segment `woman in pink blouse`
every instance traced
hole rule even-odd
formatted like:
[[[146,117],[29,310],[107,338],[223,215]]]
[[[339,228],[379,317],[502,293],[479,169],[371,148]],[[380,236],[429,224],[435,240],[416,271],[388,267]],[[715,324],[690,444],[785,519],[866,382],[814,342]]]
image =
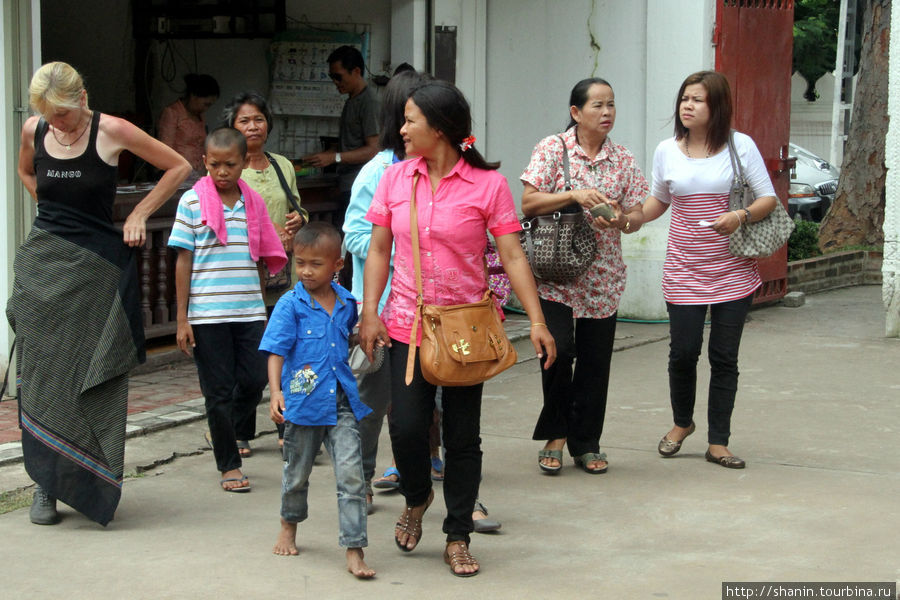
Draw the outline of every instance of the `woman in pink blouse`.
[[[158,123],[158,136],[161,141],[187,159],[196,175],[206,173],[202,158],[204,151],[204,144],[207,133],[204,113],[217,101],[220,93],[218,83],[211,75],[190,73],[184,76],[185,86],[184,96],[163,109]]]
[[[417,364],[411,384],[405,384],[405,373],[410,339],[417,297],[410,230],[410,198],[415,174],[421,175],[415,187],[424,303],[446,305],[474,302],[482,297],[487,287],[483,257],[488,231],[493,235],[503,264],[532,324],[530,336],[536,352],[550,367],[556,356],[555,344],[545,324],[531,272],[518,240],[519,223],[508,184],[496,170],[498,163],[488,163],[472,145],[470,107],[460,91],[451,84],[436,80],[416,89],[407,102],[401,132],[407,156],[415,157],[388,167],[379,184],[366,218],[374,224],[364,272],[364,298],[360,331],[361,344],[370,356],[375,343],[389,346],[392,385],[391,440],[406,506],[395,527],[395,542],[405,552],[415,549],[422,537],[422,518],[434,496],[430,475],[429,430],[432,419],[436,387],[425,381]],[[443,526],[447,543],[443,558],[455,576],[476,575],[480,566],[467,549],[473,529],[472,512],[481,479],[480,414],[483,383],[475,386],[443,387],[443,440],[445,448],[445,476],[443,488],[447,511]],[[389,271],[392,243],[395,247],[390,294],[380,318],[377,309]]]
[[[693,416],[696,392],[697,362],[701,351],[706,313],[710,314],[709,345],[710,380],[708,396],[708,446],[705,459],[727,468],[743,468],[746,462],[729,452],[730,423],[738,384],[738,353],[743,327],[755,291],[761,284],[757,261],[730,255],[728,236],[742,226],[762,219],[775,209],[777,199],[760,152],[750,137],[735,131],[733,135],[736,152],[756,199],[747,209],[729,212],[729,195],[733,174],[727,142],[731,130],[732,104],[729,82],[723,75],[709,70],[691,74],[680,86],[675,105],[675,136],[659,143],[654,156],[652,191],[643,208],[644,222],[659,218],[671,205],[671,216],[662,285],[670,320],[669,385],[674,425],[658,444],[658,453],[669,458],[679,451],[685,438],[695,431]]]
[[[641,222],[641,202],[648,192],[648,186],[631,153],[624,147],[613,142],[608,136],[615,123],[616,111],[614,93],[608,82],[597,77],[579,81],[572,90],[569,103],[570,123],[565,133],[545,137],[534,149],[530,163],[521,177],[524,184],[522,211],[527,216],[564,212],[582,212],[596,229],[597,255],[587,272],[571,283],[539,282],[540,303],[551,332],[558,345],[558,361],[542,372],[544,404],[533,434],[533,439],[547,441],[537,457],[543,473],[557,474],[562,466],[562,450],[566,446],[576,465],[591,474],[605,473],[608,469],[607,456],[598,449],[604,422],[609,374],[616,324],[617,307],[625,286],[626,274],[621,250],[620,233],[631,233]],[[588,210],[598,204],[610,204],[617,215],[609,221],[600,216],[593,220]],[[565,190],[563,152],[568,153],[572,190]]]

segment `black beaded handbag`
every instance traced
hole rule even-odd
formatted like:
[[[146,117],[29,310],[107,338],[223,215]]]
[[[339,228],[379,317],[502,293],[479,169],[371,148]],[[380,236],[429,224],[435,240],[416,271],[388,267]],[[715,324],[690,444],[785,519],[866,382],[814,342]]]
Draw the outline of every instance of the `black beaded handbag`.
[[[554,213],[521,219],[520,240],[535,278],[539,280],[560,283],[569,283],[585,273],[596,258],[597,248],[595,234],[580,205],[576,204]],[[566,192],[572,189],[570,174],[568,151],[562,136],[558,136],[563,145],[563,163]]]

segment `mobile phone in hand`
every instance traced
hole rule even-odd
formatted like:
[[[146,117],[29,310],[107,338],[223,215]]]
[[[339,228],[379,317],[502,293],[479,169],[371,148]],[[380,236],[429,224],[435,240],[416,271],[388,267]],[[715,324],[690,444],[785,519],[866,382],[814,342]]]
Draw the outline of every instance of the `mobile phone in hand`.
[[[615,219],[615,212],[613,208],[608,204],[600,203],[590,208],[589,211],[593,218],[602,217],[607,220]]]

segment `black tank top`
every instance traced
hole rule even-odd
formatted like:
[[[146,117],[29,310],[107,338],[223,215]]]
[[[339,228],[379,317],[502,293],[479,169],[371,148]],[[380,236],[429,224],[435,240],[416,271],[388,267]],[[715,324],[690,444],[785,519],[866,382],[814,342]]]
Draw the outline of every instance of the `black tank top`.
[[[40,119],[35,132],[35,150],[33,162],[37,181],[37,195],[39,213],[45,208],[51,213],[60,205],[96,218],[108,223],[112,224],[112,209],[115,198],[118,169],[102,160],[97,151],[96,147],[100,116],[100,112],[94,111],[91,118],[89,142],[86,149],[80,156],[64,159],[56,158],[48,154],[45,148],[44,141],[50,127],[44,119]]]

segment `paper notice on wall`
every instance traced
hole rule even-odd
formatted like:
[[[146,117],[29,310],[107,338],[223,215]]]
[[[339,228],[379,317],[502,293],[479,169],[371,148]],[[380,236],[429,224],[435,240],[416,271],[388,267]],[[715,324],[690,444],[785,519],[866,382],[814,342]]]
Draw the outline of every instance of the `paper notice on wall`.
[[[271,86],[270,103],[274,114],[334,117],[340,117],[344,100],[331,82],[325,83],[315,83],[299,81],[288,82],[290,81],[279,82],[273,81]]]
[[[356,47],[366,56],[367,52],[367,36],[343,31],[312,30],[299,32],[295,31],[284,32],[269,46],[271,77],[270,103],[275,114],[329,117],[340,117],[344,100],[329,77],[328,56],[341,45],[350,45]]]

